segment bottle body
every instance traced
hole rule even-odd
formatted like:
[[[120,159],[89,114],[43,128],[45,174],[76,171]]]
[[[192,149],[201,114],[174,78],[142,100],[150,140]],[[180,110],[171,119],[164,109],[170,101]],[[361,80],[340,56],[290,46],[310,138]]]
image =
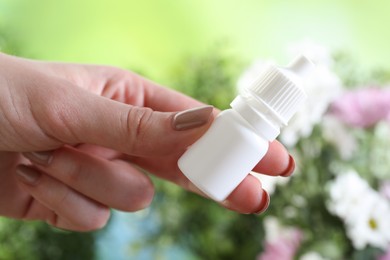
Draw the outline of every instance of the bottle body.
[[[254,128],[233,109],[229,109],[220,113],[215,120],[208,131],[184,153],[177,163],[183,173],[188,179],[208,196],[217,201],[223,201],[239,184],[248,174],[267,152],[269,144],[268,140],[259,135]]]
[[[263,157],[268,150],[269,142],[274,140],[279,135],[281,126],[286,126],[288,122],[297,111],[306,98],[306,94],[302,87],[302,80],[313,64],[303,56],[296,58],[287,68],[281,68],[271,65],[266,68],[253,83],[234,99],[231,105],[232,109],[225,110],[217,117],[207,132],[184,153],[178,162],[178,166],[185,176],[196,186],[215,201],[223,201],[232,192]]]

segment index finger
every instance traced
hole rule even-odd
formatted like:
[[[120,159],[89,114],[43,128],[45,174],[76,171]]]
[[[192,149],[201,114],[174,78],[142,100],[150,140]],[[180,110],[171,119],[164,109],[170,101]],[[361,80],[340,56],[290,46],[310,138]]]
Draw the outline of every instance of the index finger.
[[[104,96],[117,101],[135,106],[148,107],[156,111],[167,112],[179,111],[203,105],[205,104],[177,91],[162,86],[135,73],[130,71],[110,66],[78,64],[60,63],[53,62],[45,63],[34,61],[44,67],[45,71],[51,71],[57,77],[61,77],[71,82],[78,87],[83,88],[98,95]]]
[[[155,83],[145,79],[140,79],[143,80],[143,85],[145,96],[145,101],[146,105],[154,110],[165,112],[175,111],[179,111],[201,106],[205,105],[205,104],[188,96],[184,94],[169,88],[161,86]]]
[[[186,95],[172,89],[160,85],[135,73],[128,71],[115,68],[111,68],[111,72],[106,75],[106,82],[105,89],[113,88],[114,97],[117,96],[124,95],[122,98],[125,103],[138,106],[148,107],[156,111],[167,112],[180,111],[195,107],[203,106],[203,103]]]

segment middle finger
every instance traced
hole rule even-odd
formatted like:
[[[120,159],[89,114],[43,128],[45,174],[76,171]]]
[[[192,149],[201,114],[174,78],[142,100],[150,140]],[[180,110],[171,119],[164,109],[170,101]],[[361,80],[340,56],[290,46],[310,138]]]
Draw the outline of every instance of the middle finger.
[[[154,188],[149,178],[126,162],[119,160],[110,161],[102,158],[85,153],[71,147],[64,147],[52,152],[30,153],[25,153],[24,156],[30,160],[37,168],[81,193],[101,203],[110,207],[125,211],[134,211],[142,209],[146,207],[151,203],[154,193]]]

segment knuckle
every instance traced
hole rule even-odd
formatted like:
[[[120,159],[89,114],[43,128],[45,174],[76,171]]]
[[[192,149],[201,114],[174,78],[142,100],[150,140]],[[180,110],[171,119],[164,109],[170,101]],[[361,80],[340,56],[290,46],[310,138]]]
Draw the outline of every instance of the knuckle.
[[[58,194],[57,196],[53,196],[53,200],[51,204],[53,205],[53,210],[56,211],[62,207],[66,207],[68,203],[68,199],[71,191],[67,186],[62,186],[62,188],[61,189],[57,189],[56,194]]]
[[[71,186],[79,186],[79,185],[83,180],[82,181],[83,175],[83,168],[82,164],[75,162],[71,162],[62,169],[62,171],[63,177],[62,177],[67,184]]]
[[[150,127],[152,123],[153,110],[149,108],[145,107],[135,107],[135,106],[128,109],[126,120],[126,132],[125,136],[129,136],[128,144],[130,144],[130,148],[133,153],[139,151],[139,144],[142,144],[144,150],[148,142],[145,140]]]
[[[52,170],[56,172],[57,177],[62,180],[68,184],[72,186],[79,186],[76,184],[79,184],[88,172],[84,163],[79,161],[75,160],[69,150],[63,148],[61,149],[57,149],[55,153],[55,159],[52,161],[50,166]]]
[[[83,175],[83,168],[82,164],[78,163],[70,163],[68,167],[65,170],[65,176],[68,181],[68,184],[72,185],[76,185],[80,183]]]

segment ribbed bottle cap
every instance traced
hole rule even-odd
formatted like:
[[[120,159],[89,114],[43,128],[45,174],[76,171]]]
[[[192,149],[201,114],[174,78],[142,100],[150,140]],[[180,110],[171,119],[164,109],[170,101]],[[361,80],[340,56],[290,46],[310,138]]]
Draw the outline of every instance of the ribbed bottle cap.
[[[285,68],[280,68],[272,65],[267,68],[251,86],[247,89],[255,99],[259,101],[268,108],[271,113],[279,120],[281,124],[286,125],[293,115],[294,115],[305,100],[307,96],[303,89],[302,82],[302,78],[314,67],[313,63],[303,56],[299,56]]]

